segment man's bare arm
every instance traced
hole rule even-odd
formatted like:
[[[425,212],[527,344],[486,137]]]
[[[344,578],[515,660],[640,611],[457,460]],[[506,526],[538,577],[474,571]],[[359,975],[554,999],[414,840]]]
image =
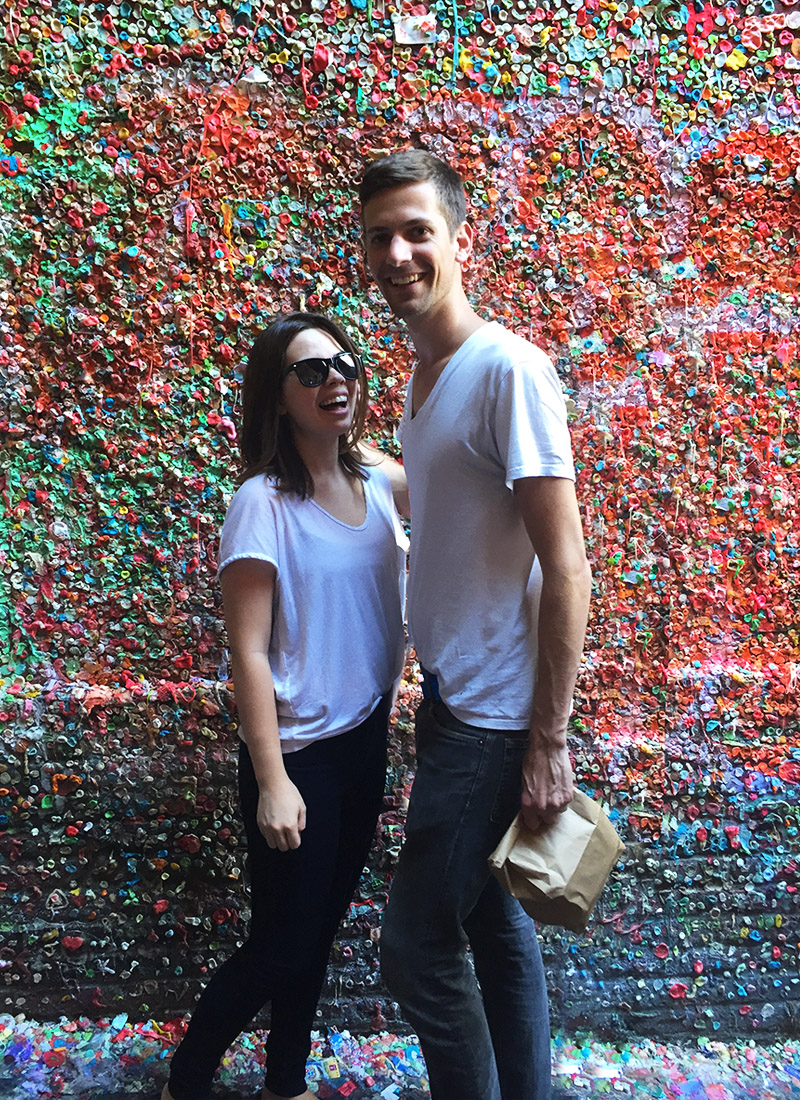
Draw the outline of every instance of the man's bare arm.
[[[573,483],[567,479],[542,477],[521,479],[514,482],[514,492],[530,539],[541,566],[543,579],[538,625],[538,660],[529,748],[523,768],[522,814],[527,826],[534,829],[551,822],[566,808],[573,795],[573,775],[567,747],[567,725],[587,624],[591,586],[591,574],[586,556],[580,517]]]

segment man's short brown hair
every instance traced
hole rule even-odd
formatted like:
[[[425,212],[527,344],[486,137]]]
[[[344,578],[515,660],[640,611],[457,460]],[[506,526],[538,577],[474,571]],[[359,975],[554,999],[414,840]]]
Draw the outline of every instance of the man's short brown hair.
[[[367,204],[376,194],[394,187],[423,182],[431,182],[434,186],[442,212],[452,236],[466,219],[467,205],[463,182],[455,170],[425,150],[416,148],[400,151],[374,161],[365,170],[359,189],[362,214]]]

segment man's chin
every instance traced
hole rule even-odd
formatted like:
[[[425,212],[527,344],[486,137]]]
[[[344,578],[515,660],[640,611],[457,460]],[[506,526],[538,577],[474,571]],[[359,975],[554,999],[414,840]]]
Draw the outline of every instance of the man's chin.
[[[391,307],[393,315],[397,318],[406,322],[413,319],[418,315],[418,311],[409,306],[402,306],[398,308]]]
[[[386,301],[394,315],[399,318],[406,321],[423,316],[427,310],[427,303],[424,304],[417,301],[407,300],[394,300],[390,297],[386,297]]]

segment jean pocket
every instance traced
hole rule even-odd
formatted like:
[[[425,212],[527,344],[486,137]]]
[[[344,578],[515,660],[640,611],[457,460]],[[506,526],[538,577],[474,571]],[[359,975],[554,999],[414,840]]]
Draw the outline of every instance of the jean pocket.
[[[454,728],[447,720],[439,721],[433,712],[424,727],[423,741],[417,743],[417,751],[432,758],[452,761],[452,766],[459,770],[463,767],[474,769],[476,776],[482,775],[491,765],[487,757],[492,757],[486,742],[492,737],[483,730]]]
[[[425,736],[429,729],[430,719],[429,714],[432,704],[432,700],[424,699],[418,705],[414,717],[414,740],[417,756],[425,740]]]
[[[503,832],[510,825],[521,806],[522,765],[528,746],[527,739],[503,737],[502,760],[501,772],[491,813],[491,822],[502,826]]]

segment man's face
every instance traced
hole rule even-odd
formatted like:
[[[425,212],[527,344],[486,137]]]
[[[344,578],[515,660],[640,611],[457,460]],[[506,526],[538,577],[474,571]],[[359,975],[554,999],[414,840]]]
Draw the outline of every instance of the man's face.
[[[472,245],[471,228],[465,222],[451,235],[433,184],[426,181],[396,187],[380,192],[367,202],[363,212],[364,234],[367,265],[394,314],[409,322],[423,318],[438,306],[454,299],[461,289],[461,265],[468,259]]]

